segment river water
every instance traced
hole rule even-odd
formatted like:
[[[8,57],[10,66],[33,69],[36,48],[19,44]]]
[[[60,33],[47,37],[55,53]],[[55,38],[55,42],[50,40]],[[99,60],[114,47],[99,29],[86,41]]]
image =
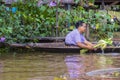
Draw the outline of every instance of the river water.
[[[0,56],[0,80],[62,80],[57,78],[63,78],[64,80],[120,80],[119,78],[116,79],[116,78],[92,77],[86,75],[86,73],[91,71],[101,69],[116,68],[120,68],[120,56],[118,55],[105,55],[89,54],[83,55],[72,53],[49,53],[34,52],[30,53],[13,53],[15,54],[11,53],[3,55]]]

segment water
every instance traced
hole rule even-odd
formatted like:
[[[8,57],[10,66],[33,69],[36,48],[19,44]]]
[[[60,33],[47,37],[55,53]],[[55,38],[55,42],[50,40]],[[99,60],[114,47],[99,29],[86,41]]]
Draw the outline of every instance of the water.
[[[86,73],[86,75],[91,76],[98,77],[101,76],[99,77],[109,78],[113,78],[120,79],[120,68],[107,68],[109,69],[104,69],[96,70]]]
[[[54,78],[59,77],[66,78],[64,79],[71,80],[116,80],[118,79],[109,79],[98,77],[92,77],[85,75],[88,72],[95,70],[111,68],[120,68],[120,57],[119,55],[117,56],[98,55],[94,54],[82,55],[71,53],[73,54],[65,53],[46,53],[34,52],[32,53],[21,53],[23,54],[16,53],[16,55],[11,54],[6,54],[5,56],[1,56],[0,59],[0,80],[54,80]]]

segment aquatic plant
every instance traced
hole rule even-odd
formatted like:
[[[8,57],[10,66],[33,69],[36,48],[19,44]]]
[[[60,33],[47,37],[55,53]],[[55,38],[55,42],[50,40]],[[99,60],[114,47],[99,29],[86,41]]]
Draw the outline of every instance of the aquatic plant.
[[[80,54],[83,54],[87,52],[89,50],[87,49],[81,49],[80,52]]]
[[[113,42],[111,38],[107,39],[101,40],[100,39],[94,47],[95,48],[99,48],[103,51],[104,51],[104,50],[107,46],[108,45],[112,45]],[[80,54],[83,54],[87,52],[89,50],[87,49],[82,49],[81,51],[80,49]],[[103,53],[105,52],[101,52]]]
[[[79,20],[82,20],[89,24],[90,26],[94,26],[94,28],[93,30],[91,27],[90,32],[97,36],[97,39],[100,39],[111,37],[113,32],[117,29],[115,26],[119,26],[115,23],[110,23],[108,24],[107,20],[109,21],[111,20],[110,15],[109,15],[103,11],[103,13],[93,10],[88,10],[84,9],[84,7],[80,5],[76,7],[77,6],[71,7],[71,8],[67,10],[63,7],[59,6],[61,5],[57,3],[56,4],[57,7],[50,7],[47,5],[42,5],[38,6],[37,3],[38,0],[26,0],[25,3],[20,1],[17,2],[12,4],[11,7],[7,7],[4,5],[0,6],[0,12],[2,12],[0,15],[0,27],[1,25],[0,32],[0,37],[3,36],[5,36],[6,40],[6,42],[10,43],[15,42],[19,43],[23,43],[27,42],[26,39],[28,39],[38,37],[53,37],[57,36],[64,37],[70,30],[74,29],[74,23]],[[56,17],[56,13],[58,10],[58,26],[56,26],[56,21],[57,23]],[[73,0],[78,3],[81,0]],[[94,2],[94,0],[90,0],[90,2]],[[83,3],[87,0],[82,0],[83,2]],[[33,42],[37,42],[37,40],[36,40]],[[56,30],[58,31],[56,34]],[[66,8],[68,7],[66,6],[65,6]],[[52,3],[51,4],[52,6]],[[71,26],[73,27],[70,27]]]
[[[6,38],[2,36],[1,38],[0,36],[0,42],[5,42],[5,40]]]
[[[112,45],[113,41],[112,42],[111,38],[103,40],[101,40],[97,41],[99,42],[93,47],[96,48],[101,48],[102,50],[106,48],[107,45]]]

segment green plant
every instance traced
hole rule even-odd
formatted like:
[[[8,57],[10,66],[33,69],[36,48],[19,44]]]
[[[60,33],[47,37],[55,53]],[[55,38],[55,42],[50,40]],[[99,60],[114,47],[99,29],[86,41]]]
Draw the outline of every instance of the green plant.
[[[113,41],[112,42],[111,38],[103,40],[101,40],[97,41],[99,42],[93,47],[96,48],[101,48],[102,50],[106,48],[108,44],[109,45],[112,45]]]
[[[101,48],[99,49],[104,50],[107,46],[108,45],[112,45],[113,41],[112,42],[111,38],[106,38],[108,39],[101,40],[100,39],[94,47],[95,48]],[[81,49],[80,52],[80,54],[83,54],[87,52],[89,50],[87,49]]]
[[[70,23],[72,27],[78,20],[82,20],[89,24],[91,25],[89,26],[96,26],[95,29],[96,30],[90,29],[90,32],[96,35],[98,40],[101,39],[112,37],[113,32],[117,29],[118,25],[117,23],[112,23],[110,22],[111,18],[107,13],[98,11],[92,10],[87,11],[81,6],[73,7],[69,10],[65,10],[65,9],[60,7],[59,2],[58,3],[57,7],[50,7],[47,5],[42,5],[39,7],[35,4],[37,4],[37,0],[26,0],[25,2],[19,1],[15,3],[14,2],[10,8],[9,6],[9,8],[4,5],[0,6],[0,12],[3,12],[1,13],[0,14],[0,27],[1,25],[0,31],[0,35],[2,36],[4,35],[9,43],[15,42],[22,43],[26,42],[26,39],[38,37],[56,36],[56,30],[57,30],[59,35],[57,36],[64,36],[71,30],[75,28],[73,26],[72,28],[67,24]],[[57,22],[56,15],[56,11],[58,11],[58,26],[56,29],[56,20]],[[13,13],[11,10],[12,7],[16,7],[17,9],[16,13]],[[75,0],[75,2],[80,2],[77,0]],[[104,13],[104,15],[102,14]]]
[[[38,7],[36,4],[36,1],[26,1],[25,5],[23,2],[19,1],[17,3],[13,3],[11,7],[10,7],[9,8],[5,6],[4,5],[0,6],[0,11],[2,12],[0,17],[0,25],[1,27],[0,32],[1,30],[0,34],[2,35],[6,35],[5,36],[7,40],[7,42],[11,43],[12,42],[17,42],[21,43],[25,42],[25,40],[29,38],[33,38],[39,36],[43,37],[48,36],[52,36],[54,34],[54,30],[52,33],[52,30],[55,26],[56,20],[55,22],[56,18],[55,14],[56,8],[51,8],[48,6],[47,5]],[[17,8],[17,12],[16,13],[12,13],[11,10],[11,8],[12,7],[16,7]],[[6,8],[10,9],[10,10],[6,10]]]

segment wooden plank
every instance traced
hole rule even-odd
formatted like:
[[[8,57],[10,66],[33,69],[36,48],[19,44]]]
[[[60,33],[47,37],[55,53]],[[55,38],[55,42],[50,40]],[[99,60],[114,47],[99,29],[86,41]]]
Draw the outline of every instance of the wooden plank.
[[[15,43],[10,45],[10,47],[27,47],[25,48],[30,47],[36,48],[34,47],[39,48],[80,48],[76,46],[67,46],[63,43],[58,42],[60,43],[57,42],[55,43],[35,43],[23,44],[19,44]]]
[[[38,43],[43,43],[47,42],[45,43],[52,42],[64,42],[65,41],[65,37],[33,37],[29,38],[25,38],[25,40],[30,42],[34,42],[34,40],[36,40],[40,42]]]

